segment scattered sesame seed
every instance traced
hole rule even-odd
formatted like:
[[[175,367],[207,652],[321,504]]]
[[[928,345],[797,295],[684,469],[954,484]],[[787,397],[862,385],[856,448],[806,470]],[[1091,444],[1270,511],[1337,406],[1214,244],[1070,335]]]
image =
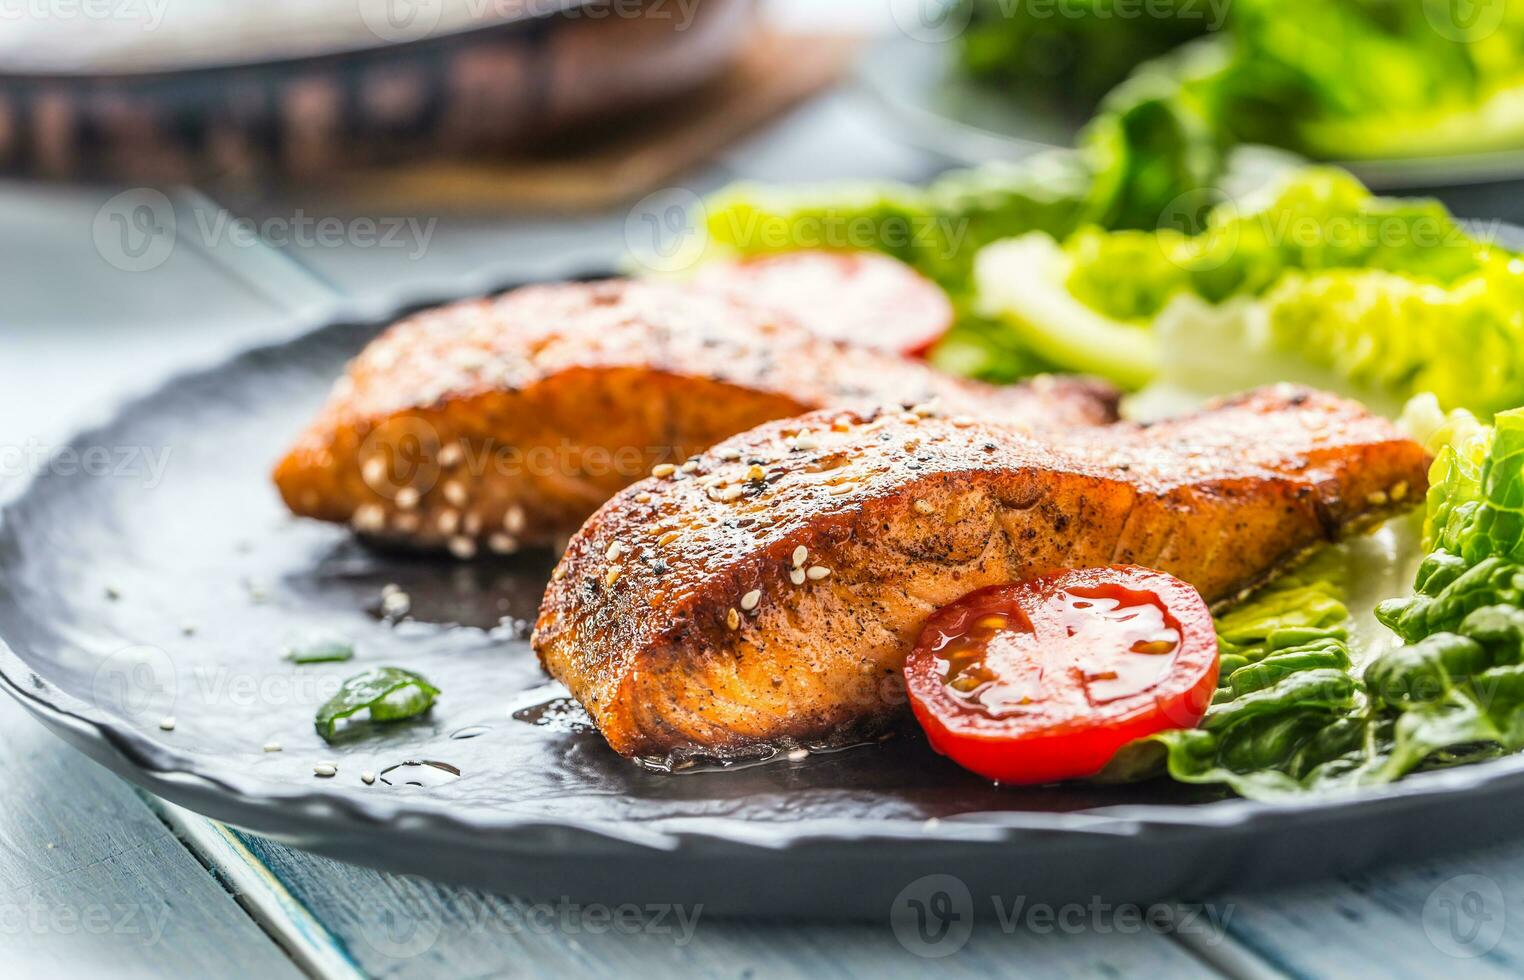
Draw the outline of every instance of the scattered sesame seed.
[[[461,535],[450,538],[448,545],[448,549],[452,555],[461,560],[467,560],[473,558],[477,552],[477,546],[473,538]]]
[[[497,554],[511,554],[516,552],[519,546],[517,540],[505,533],[499,532],[491,535],[488,539],[488,546],[491,551]]]
[[[747,480],[755,482],[759,482],[764,480],[766,476],[765,471],[761,465],[753,464],[749,468],[747,474]]]
[[[515,504],[510,506],[504,514],[503,523],[504,528],[509,534],[518,535],[524,530],[527,522],[526,512],[521,505]]]
[[[266,753],[277,753],[283,751],[283,745],[277,741],[269,741],[262,746],[262,751]]]
[[[411,603],[410,595],[394,585],[389,585],[384,588],[382,593],[381,610],[383,616],[394,619],[402,617],[409,612]]]
[[[395,496],[394,501],[398,508],[404,510],[412,510],[417,506],[420,500],[420,493],[416,488],[410,486],[399,489]]]
[[[459,481],[449,481],[444,484],[442,491],[447,502],[457,507],[464,507],[469,498],[465,485]]]
[[[1391,487],[1390,494],[1390,498],[1394,501],[1402,501],[1407,497],[1410,487],[1406,481],[1401,481]]]
[[[736,609],[732,608],[727,611],[726,622],[728,628],[733,631],[738,629],[740,622],[740,616]]]
[[[330,778],[336,775],[338,771],[338,767],[334,764],[330,763],[320,763],[314,766],[314,775],[323,778]]]
[[[612,561],[618,558],[622,550],[622,546],[620,542],[614,541],[608,548],[606,552],[606,558]]]
[[[681,472],[689,474],[695,473],[699,467],[697,460],[689,460],[680,467]]]
[[[1367,502],[1373,506],[1380,506],[1385,505],[1388,501],[1388,495],[1383,491],[1371,491],[1367,496]]]
[[[761,590],[752,590],[744,595],[740,602],[741,610],[749,612],[755,610],[759,605],[762,595]]]
[[[617,566],[608,569],[604,577],[604,582],[606,586],[612,586],[618,581],[623,571]]]
[[[375,486],[385,481],[387,468],[385,459],[380,456],[373,456],[362,465],[362,478],[368,485]]]
[[[806,572],[802,569],[797,568],[790,571],[789,576],[792,583],[797,586],[803,585],[806,579]]]
[[[174,731],[177,723],[174,716],[165,716],[160,720],[159,725],[160,729],[167,732]]]
[[[826,567],[817,565],[809,568],[806,573],[809,580],[816,581],[823,580],[831,574],[831,570]]]
[[[923,499],[917,499],[913,506],[916,511],[924,515],[931,515],[936,513],[936,507],[928,501]]]
[[[381,505],[373,503],[366,503],[357,508],[352,515],[351,522],[356,531],[371,532],[383,530],[386,520],[386,514],[384,509]]]
[[[552,573],[552,580],[558,582],[562,580],[566,573],[564,565],[558,564]]]
[[[658,546],[666,546],[678,540],[681,536],[681,532],[675,530],[667,532],[658,541]]]
[[[651,473],[652,477],[663,478],[668,477],[676,473],[677,467],[669,463],[661,463],[652,468]]]
[[[849,432],[851,427],[850,421],[844,417],[835,419],[832,423],[832,430],[838,432]]]
[[[440,512],[436,521],[437,527],[440,533],[447,536],[455,533],[459,526],[460,516],[457,511],[447,509]]]
[[[740,459],[742,455],[741,451],[737,448],[731,447],[727,447],[719,451],[720,458],[729,461],[735,461]]]
[[[790,441],[791,448],[800,451],[809,451],[818,448],[818,440],[811,434],[807,432],[801,432]]]
[[[787,757],[788,761],[796,763],[805,761],[809,758],[810,754],[809,750],[804,748],[797,748],[788,752]]]
[[[951,422],[955,427],[964,428],[974,425],[975,421],[972,417],[964,415],[952,417]]]
[[[362,782],[367,785],[373,785],[375,782],[377,777],[375,773],[371,771],[362,771],[360,777]]]
[[[911,413],[919,417],[926,418],[936,417],[939,413],[939,409],[936,401],[934,398],[932,401],[916,405],[910,409]]]
[[[456,465],[462,460],[464,453],[462,446],[458,443],[450,443],[441,448],[438,459],[439,464],[443,467],[452,467]]]
[[[648,503],[653,499],[653,495],[648,492],[643,491],[636,494],[634,498],[637,503]]]
[[[856,488],[855,484],[849,483],[842,483],[833,486],[828,489],[828,494],[832,496],[842,496],[853,492]]]
[[[719,502],[725,503],[734,502],[743,496],[745,492],[744,488],[740,486],[732,486],[711,493],[712,498]]]
[[[800,545],[792,552],[792,560],[794,567],[798,568],[803,566],[808,557],[809,552],[806,546]]]

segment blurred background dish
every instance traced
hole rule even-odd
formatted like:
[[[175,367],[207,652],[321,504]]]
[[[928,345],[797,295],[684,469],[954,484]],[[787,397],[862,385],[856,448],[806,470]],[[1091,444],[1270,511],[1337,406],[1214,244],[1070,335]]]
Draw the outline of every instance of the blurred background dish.
[[[306,3],[284,2],[263,4],[131,5],[133,16],[8,19],[0,51],[0,170],[10,175],[63,179],[175,181],[269,177],[327,179],[356,168],[437,159],[527,153],[592,121],[606,120],[692,93],[721,76],[755,35],[754,0],[697,0],[682,5],[658,0],[355,0]]]
[[[1195,0],[1139,5],[1119,0],[1073,0],[1012,4],[993,0],[937,0],[922,27],[872,48],[860,66],[865,87],[892,113],[905,139],[959,163],[1021,158],[1041,150],[1073,145],[1093,117],[1119,114],[1141,100],[1162,100],[1193,119],[1218,146],[1264,143],[1345,167],[1378,190],[1423,189],[1516,179],[1524,174],[1524,15],[1498,0],[1456,4],[1434,0],[1209,3]]]

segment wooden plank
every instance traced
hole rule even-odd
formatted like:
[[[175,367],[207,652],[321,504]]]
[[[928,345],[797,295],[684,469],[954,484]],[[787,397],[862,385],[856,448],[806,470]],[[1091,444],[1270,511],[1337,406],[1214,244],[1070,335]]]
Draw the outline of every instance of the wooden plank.
[[[152,809],[208,867],[212,868],[248,914],[268,932],[308,976],[342,980],[364,976],[327,929],[280,882],[263,863],[254,857],[237,833],[222,824],[142,792]]]
[[[0,941],[6,977],[91,976],[300,977],[291,962],[130,788],[49,733],[7,697],[0,696],[0,769],[6,780],[6,803],[0,807]],[[19,448],[28,466],[113,395],[149,384],[173,363],[210,358],[220,349],[249,340],[279,324],[279,311],[175,237],[158,238],[153,225],[112,223],[111,214],[131,222],[142,196],[111,204],[117,191],[50,188],[0,183],[0,211],[7,217],[0,246],[0,285],[6,296],[0,319],[0,447]],[[27,474],[13,463],[0,473],[0,493]],[[157,220],[152,208],[138,216]]]
[[[3,975],[14,978],[74,976],[151,977],[301,977],[295,967],[127,786],[46,731],[9,698],[0,698],[0,771],[6,779],[6,802],[0,809],[0,949],[4,949]]]
[[[1515,842],[1459,856],[1449,856],[1392,869],[1378,869],[1361,876],[1258,896],[1230,898],[1237,910],[1229,929],[1236,940],[1285,974],[1300,976],[1365,978],[1377,964],[1385,978],[1422,978],[1463,975],[1468,978],[1517,977],[1524,974],[1524,889],[1524,842]]]
[[[701,909],[630,910],[622,922],[612,909],[594,904],[532,903],[415,878],[378,872],[311,855],[256,836],[239,833],[247,847],[319,921],[323,922],[365,972],[399,979],[450,976],[686,976],[795,978],[918,975],[934,967],[940,976],[973,978],[1013,973],[1036,977],[1147,976],[1206,977],[1219,975],[1183,947],[1145,929],[1119,932],[1108,912],[1080,915],[1074,928],[1056,927],[1047,935],[1021,928],[1007,930],[999,920],[975,924],[966,942],[944,958],[924,959],[899,942],[889,922],[854,925],[811,925],[706,919]]]

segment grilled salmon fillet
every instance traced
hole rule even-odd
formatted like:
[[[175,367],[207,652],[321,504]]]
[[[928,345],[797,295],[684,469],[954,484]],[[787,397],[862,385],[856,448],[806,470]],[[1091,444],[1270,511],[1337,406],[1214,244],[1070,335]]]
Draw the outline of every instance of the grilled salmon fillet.
[[[533,641],[545,667],[583,703],[614,750],[633,756],[729,755],[866,733],[903,712],[901,665],[929,613],[973,590],[1059,568],[1134,563],[1170,572],[1195,586],[1211,604],[1231,600],[1314,547],[1379,521],[1423,497],[1428,460],[1423,449],[1354,403],[1311,391],[1280,386],[1251,393],[1175,421],[1074,431],[1057,444],[989,423],[880,413],[841,417],[823,413],[769,424],[718,445],[690,472],[641,482],[614,498],[572,539],[544,599]]]
[[[504,552],[563,539],[613,494],[663,464],[674,465],[728,437],[764,422],[819,409],[937,402],[947,412],[977,414],[1029,429],[1106,423],[1116,419],[1116,392],[1097,382],[1054,378],[1002,389],[948,377],[915,360],[836,344],[783,317],[732,297],[667,284],[611,281],[526,288],[498,298],[454,304],[417,315],[392,327],[355,358],[318,417],[278,466],[273,477],[286,505],[298,515],[351,524],[360,533],[470,557],[482,549]]]

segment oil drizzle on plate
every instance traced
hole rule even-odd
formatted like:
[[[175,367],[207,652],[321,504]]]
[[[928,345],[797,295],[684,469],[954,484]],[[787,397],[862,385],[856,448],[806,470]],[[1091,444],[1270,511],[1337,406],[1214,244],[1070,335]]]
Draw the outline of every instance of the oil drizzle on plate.
[[[513,711],[512,717],[516,720],[554,731],[570,734],[596,732],[596,726],[581,704],[572,698],[560,697]]]

